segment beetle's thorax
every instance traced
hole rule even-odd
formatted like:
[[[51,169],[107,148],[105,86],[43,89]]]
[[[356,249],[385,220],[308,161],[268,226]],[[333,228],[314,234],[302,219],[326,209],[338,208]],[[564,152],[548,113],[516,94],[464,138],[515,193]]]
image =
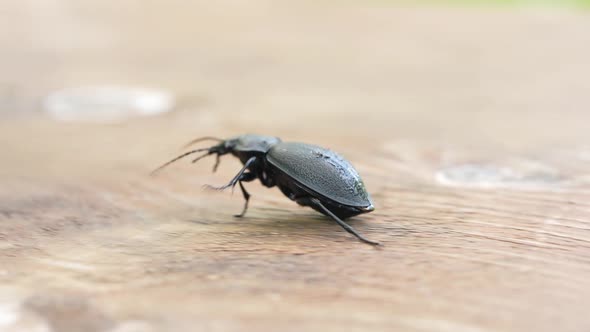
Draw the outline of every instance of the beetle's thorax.
[[[257,166],[263,162],[266,152],[250,151],[243,151],[237,150],[233,149],[235,150],[231,150],[231,154],[240,160],[243,164],[247,162],[251,157],[257,157],[257,162],[252,166]]]
[[[227,140],[223,143],[225,148],[229,152],[258,152],[265,153],[273,146],[282,141],[278,138],[270,136],[263,136],[250,134],[246,134],[232,138]]]

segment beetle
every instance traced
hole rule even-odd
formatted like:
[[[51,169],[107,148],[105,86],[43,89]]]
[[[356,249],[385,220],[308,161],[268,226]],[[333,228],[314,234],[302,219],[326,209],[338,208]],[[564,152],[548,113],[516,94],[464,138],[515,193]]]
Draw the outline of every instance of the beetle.
[[[280,138],[250,134],[246,134],[227,139],[221,139],[213,137],[202,137],[189,142],[185,147],[206,140],[213,140],[219,143],[210,147],[191,150],[173,159],[154,170],[151,174],[155,174],[168,165],[187,156],[200,152],[205,152],[191,161],[194,163],[207,156],[215,155],[216,159],[213,169],[215,173],[220,162],[220,156],[230,153],[242,162],[243,167],[226,185],[218,187],[206,185],[210,189],[222,190],[239,185],[245,201],[242,212],[234,217],[243,217],[247,211],[250,195],[242,183],[259,179],[262,184],[269,188],[277,186],[285,196],[302,206],[308,206],[332,219],[348,232],[364,242],[373,245],[379,245],[379,243],[367,239],[342,220],[357,215],[374,211],[374,206],[359,174],[348,161],[333,151],[314,145],[295,142],[283,142]]]

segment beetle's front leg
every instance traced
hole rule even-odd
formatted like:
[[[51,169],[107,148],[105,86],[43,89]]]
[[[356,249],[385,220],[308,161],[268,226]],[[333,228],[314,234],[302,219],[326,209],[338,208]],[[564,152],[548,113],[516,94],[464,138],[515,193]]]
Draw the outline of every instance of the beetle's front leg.
[[[257,178],[257,174],[247,168],[256,161],[256,157],[252,157],[245,163],[243,167],[233,179],[227,184],[223,186],[219,187],[214,187],[206,184],[206,187],[211,189],[222,190],[232,187],[232,193],[236,184],[239,184],[245,201],[244,207],[241,213],[234,217],[242,217],[246,213],[248,206],[250,195],[243,186],[242,182],[249,182]]]
[[[248,206],[249,200],[251,196],[247,191],[244,186],[243,187],[242,181],[250,181],[256,178],[256,176],[252,173],[245,173],[244,175],[248,174],[246,175],[252,176],[247,180],[241,180],[238,182],[244,198],[245,199],[245,203],[242,212],[239,214],[233,216],[236,217],[240,218],[244,216],[248,208]]]
[[[231,181],[227,184],[221,187],[217,187],[209,185],[205,185],[206,188],[211,189],[220,190],[224,190],[231,187],[234,188],[238,181],[251,181],[256,178],[255,174],[250,171],[246,172],[251,165],[256,161],[256,157],[252,157],[247,160],[243,167]]]
[[[247,191],[244,186],[242,182],[249,182],[256,179],[256,175],[253,172],[249,171],[240,175],[240,176],[237,182],[239,185],[245,200],[244,206],[242,212],[239,214],[233,216],[236,217],[243,217],[247,211],[248,207],[249,200],[251,196]],[[226,185],[227,186],[219,187],[223,189],[229,185],[231,185],[231,181],[230,184]],[[215,188],[215,189],[219,189],[219,188]]]

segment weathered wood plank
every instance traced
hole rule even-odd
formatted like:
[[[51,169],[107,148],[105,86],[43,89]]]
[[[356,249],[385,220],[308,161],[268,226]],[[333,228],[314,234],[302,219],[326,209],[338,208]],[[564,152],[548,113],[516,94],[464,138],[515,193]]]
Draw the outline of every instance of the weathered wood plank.
[[[35,41],[44,41],[33,51],[0,30],[6,56],[0,65],[12,92],[0,95],[0,147],[0,331],[234,331],[238,330],[281,331],[589,331],[590,294],[590,115],[587,88],[590,24],[586,13],[494,10],[392,7],[357,4],[292,5],[288,8],[250,2],[235,13],[207,4],[148,4],[139,12],[115,2],[86,3],[64,1],[37,21],[48,37],[21,22],[32,15],[17,4],[10,5],[0,19]],[[242,208],[242,195],[203,191],[202,184],[222,184],[239,169],[239,162],[225,157],[217,174],[210,174],[213,161],[179,163],[152,179],[148,171],[176,154],[181,143],[200,135],[230,136],[254,131],[324,145],[344,154],[359,169],[377,205],[377,211],[350,220],[364,235],[385,244],[377,249],[360,243],[328,219],[288,201],[280,192],[252,183],[246,186],[253,196],[247,217],[240,221],[231,217]],[[167,86],[182,99],[179,108],[169,115],[128,121],[118,124],[60,123],[40,114],[34,98],[51,88],[105,81]],[[105,43],[83,40],[91,30]],[[76,17],[101,19],[108,24],[76,21]],[[51,53],[61,61],[57,67],[47,62]],[[149,19],[162,20],[156,28]],[[293,13],[306,18],[304,25]]]

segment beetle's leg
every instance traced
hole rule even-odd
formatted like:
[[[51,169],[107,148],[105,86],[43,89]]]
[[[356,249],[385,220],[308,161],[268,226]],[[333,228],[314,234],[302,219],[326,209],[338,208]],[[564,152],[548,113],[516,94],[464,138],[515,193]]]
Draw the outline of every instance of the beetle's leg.
[[[243,209],[241,213],[233,216],[240,218],[244,216],[248,208],[248,206],[249,200],[251,196],[247,191],[244,186],[242,182],[249,182],[256,179],[257,178],[255,174],[255,173],[249,171],[244,173],[240,176],[240,177],[237,183],[238,183],[242,192],[245,202]]]
[[[354,230],[354,229],[339,218],[335,215],[321,203],[318,199],[314,198],[310,198],[309,200],[310,202],[318,207],[327,214],[343,228],[349,233],[354,235],[355,236],[360,240],[366,243],[373,245],[380,245],[380,243],[378,242],[371,241],[365,238]]]
[[[233,188],[238,182],[238,181],[242,180],[241,176],[242,177],[248,169],[248,167],[256,161],[256,157],[254,156],[249,159],[246,162],[243,167],[238,173],[229,183],[225,185],[220,187],[216,187],[209,185],[205,185],[206,188],[218,190],[224,190],[231,187]],[[248,174],[250,173],[249,171]]]
[[[213,169],[214,174],[216,172],[218,167],[220,163],[220,156],[218,153],[216,156],[216,159]]]
[[[236,217],[240,218],[244,216],[248,208],[249,198],[250,200],[250,195],[245,188],[242,183],[242,180],[241,180],[238,182],[240,187],[243,194],[244,200],[245,198],[245,203],[242,212],[239,214],[233,216]],[[251,179],[255,179],[256,178],[255,176]],[[253,173],[249,173],[247,174],[252,174],[253,176]]]

